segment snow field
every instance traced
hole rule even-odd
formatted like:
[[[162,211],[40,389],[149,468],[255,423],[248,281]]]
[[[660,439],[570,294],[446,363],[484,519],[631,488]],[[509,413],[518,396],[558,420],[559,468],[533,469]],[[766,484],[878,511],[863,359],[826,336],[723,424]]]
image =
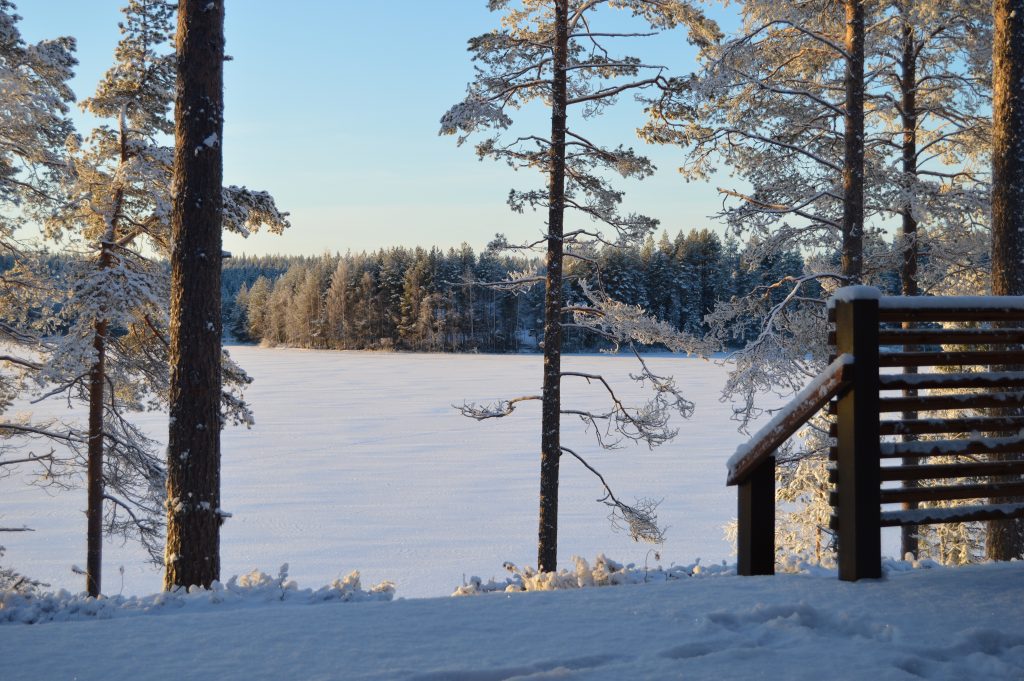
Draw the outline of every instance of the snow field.
[[[504,578],[503,561],[525,566],[535,564],[539,429],[539,402],[523,402],[512,416],[479,423],[459,415],[450,405],[540,393],[541,357],[533,355],[439,355],[314,351],[236,346],[231,353],[256,380],[247,393],[257,416],[253,429],[227,428],[223,440],[223,509],[234,514],[222,528],[222,573],[225,578],[257,568],[271,573],[288,561],[293,579],[304,585],[323,585],[359,569],[365,584],[394,581],[399,597],[445,596],[471,576]],[[676,375],[687,397],[697,402],[694,418],[674,423],[681,430],[676,441],[655,450],[628,445],[614,452],[601,451],[575,418],[566,418],[563,441],[601,470],[619,498],[628,503],[641,495],[663,500],[658,516],[669,531],[658,562],[651,548],[610,530],[598,480],[573,459],[563,458],[560,499],[559,565],[567,565],[572,556],[607,555],[624,562],[670,565],[733,560],[721,527],[735,515],[735,490],[724,486],[726,459],[745,438],[735,430],[730,405],[718,401],[726,370],[715,363],[673,356],[654,356],[650,360],[652,371]],[[23,573],[77,593],[83,579],[69,570],[72,563],[84,564],[84,489],[48,495],[13,478],[0,481],[0,517],[5,526],[31,525],[37,532],[4,535],[8,563]],[[105,547],[104,593],[145,595],[160,590],[160,572],[147,565],[140,550],[112,539]],[[643,399],[646,393],[627,377],[637,364],[626,356],[566,356],[565,368],[604,373],[623,397]],[[601,408],[605,403],[601,390],[578,379],[565,380],[565,404]],[[155,412],[138,417],[155,438],[166,440],[166,416]],[[66,404],[51,403],[34,407],[67,417]]]
[[[822,679],[900,681],[920,679],[1014,681],[1024,678],[1024,601],[1018,595],[1024,580],[1024,562],[954,568],[907,570],[907,564],[889,565],[884,580],[840,583],[833,574],[780,575],[773,577],[717,576],[605,588],[451,598],[346,603],[254,597],[245,603],[211,605],[207,594],[191,594],[149,616],[2,627],[0,676],[6,681],[49,679],[160,681],[202,677],[231,681],[264,679],[470,681],[565,679],[668,679],[707,680],[754,678],[818,681]]]

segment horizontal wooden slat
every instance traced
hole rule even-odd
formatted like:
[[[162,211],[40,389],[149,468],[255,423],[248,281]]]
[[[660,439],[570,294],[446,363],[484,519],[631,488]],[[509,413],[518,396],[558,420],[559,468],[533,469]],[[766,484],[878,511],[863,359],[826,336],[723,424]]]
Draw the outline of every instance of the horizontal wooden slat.
[[[1024,387],[1024,372],[1016,371],[996,372],[935,373],[885,374],[879,376],[881,390],[898,390],[992,388],[1017,388]]]
[[[972,300],[958,299],[954,297],[919,299],[917,303],[908,301],[901,304],[890,299],[883,298],[880,302],[879,311],[879,322],[933,322],[956,321],[1024,321],[1024,298],[1018,296],[1003,300],[992,298],[985,300],[978,298]]]
[[[976,345],[1024,344],[1024,329],[980,328],[957,329],[881,329],[879,333],[879,345],[949,345],[953,344]]]
[[[938,464],[903,466],[887,466],[881,467],[880,479],[884,482],[889,481],[921,480],[978,477],[985,477],[1011,475],[1024,475],[1024,461],[999,461],[995,462],[970,462],[947,464]]]
[[[1012,475],[1024,475],[1024,461],[1012,462],[978,462],[947,464],[936,464],[905,466],[884,466],[880,468],[880,481],[885,482],[919,480],[943,480],[961,478],[970,478]],[[830,467],[827,471],[829,484],[838,484],[838,470]]]
[[[884,296],[879,299],[879,317],[882,322],[923,321],[991,321],[1024,320],[1024,296],[976,297],[910,297]],[[835,307],[830,302],[827,312],[829,321],[835,322]]]
[[[883,367],[974,365],[990,366],[995,365],[1024,365],[1024,351],[1002,350],[1004,351],[960,351],[938,352],[883,352],[879,354],[879,365]]]
[[[935,440],[921,440],[909,442],[889,442],[880,444],[880,454],[882,458],[924,457],[950,455],[962,455],[1008,453],[1024,452],[1024,437],[1020,436],[976,439]]]
[[[739,484],[768,457],[828,402],[842,390],[848,381],[845,374],[853,359],[850,355],[844,354],[831,363],[816,379],[797,394],[789,404],[751,438],[750,443],[739,447],[728,463],[727,485]]]
[[[1012,483],[990,483],[963,485],[936,486],[884,489],[880,490],[880,500],[882,504],[944,501],[979,498],[1001,498],[1024,497],[1024,482]]]
[[[938,395],[880,398],[880,411],[885,413],[911,411],[916,412],[922,412],[953,409],[971,409],[1024,407],[1024,392],[1015,391],[1010,392]]]
[[[931,508],[881,512],[881,525],[885,527],[906,526],[960,522],[968,522],[999,519],[1024,517],[1024,503],[1016,504],[974,505],[940,508]]]
[[[1017,431],[1024,429],[1024,416],[1007,416],[1003,417],[990,417],[940,418],[930,418],[906,420],[884,420],[880,422],[880,434],[885,435],[959,433],[967,433],[976,432],[983,433]],[[830,434],[834,436],[834,428],[830,425]]]

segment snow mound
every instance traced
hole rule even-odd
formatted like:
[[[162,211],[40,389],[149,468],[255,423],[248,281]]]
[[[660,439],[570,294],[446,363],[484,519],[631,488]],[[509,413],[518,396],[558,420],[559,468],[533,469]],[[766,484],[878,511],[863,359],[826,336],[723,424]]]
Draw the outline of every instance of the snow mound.
[[[552,572],[539,572],[531,567],[521,568],[510,562],[503,564],[510,576],[500,581],[493,579],[484,582],[479,576],[472,576],[453,591],[452,596],[460,596],[499,592],[547,591],[623,585],[661,583],[695,577],[736,575],[736,564],[701,565],[700,559],[689,565],[639,567],[632,563],[624,565],[609,558],[602,553],[596,557],[592,567],[585,558],[572,556],[573,568]],[[836,567],[827,567],[810,562],[796,554],[781,557],[776,564],[777,574],[800,574],[838,578]],[[902,559],[884,558],[882,564],[883,572],[888,574],[922,569],[941,568],[941,564],[929,559],[917,559],[910,552]]]
[[[392,582],[385,581],[366,590],[362,588],[359,572],[355,571],[319,589],[300,589],[295,581],[288,578],[288,563],[281,566],[277,578],[257,570],[230,578],[225,585],[215,581],[208,590],[198,587],[140,597],[115,596],[94,598],[83,594],[72,594],[66,590],[49,593],[0,592],[0,623],[37,623],[94,619],[109,619],[184,610],[196,611],[219,607],[239,608],[278,602],[297,604],[311,604],[327,602],[392,601],[396,589]]]
[[[702,566],[699,559],[688,566],[650,567],[638,567],[632,563],[624,565],[599,554],[595,559],[593,567],[583,557],[573,556],[574,569],[548,572],[539,572],[532,567],[520,568],[508,561],[503,566],[512,574],[503,581],[489,580],[485,583],[480,577],[474,576],[453,592],[453,596],[474,595],[484,593],[501,592],[545,591],[649,583],[659,583],[692,577],[728,574],[735,574],[735,565],[724,565]]]

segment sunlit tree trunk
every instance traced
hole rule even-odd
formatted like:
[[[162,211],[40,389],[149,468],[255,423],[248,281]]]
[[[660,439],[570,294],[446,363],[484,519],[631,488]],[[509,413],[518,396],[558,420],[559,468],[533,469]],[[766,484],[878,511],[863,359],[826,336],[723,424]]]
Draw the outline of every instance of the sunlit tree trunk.
[[[107,394],[106,355],[106,346],[109,323],[105,318],[99,317],[94,324],[93,348],[95,352],[94,361],[89,371],[89,411],[87,457],[87,541],[86,588],[89,595],[95,597],[100,595],[102,588],[103,514],[106,494],[103,475],[105,441],[104,426],[105,422],[104,399]],[[122,216],[124,197],[124,186],[118,185],[114,190],[110,220],[101,242],[97,268],[100,272],[111,267],[114,258],[112,250]],[[123,169],[129,159],[126,120],[122,114],[119,133],[120,143],[120,164]]]
[[[105,363],[107,323],[101,320],[96,322],[93,344],[95,359],[89,373],[89,419],[87,481],[87,543],[86,588],[90,596],[97,597],[102,589],[103,502],[104,498],[103,465],[104,441],[104,404],[106,369]],[[100,267],[105,268],[109,255],[105,245],[100,258]]]
[[[994,0],[992,175],[992,291],[994,295],[1024,295],[1024,0]],[[989,522],[986,550],[987,558],[994,560],[1007,560],[1024,554],[1024,523],[1019,520]],[[1020,500],[996,499],[997,504]]]
[[[538,569],[542,572],[556,570],[557,557],[558,503],[561,401],[560,396],[562,330],[563,230],[565,175],[565,153],[567,114],[567,83],[566,76],[568,33],[568,0],[556,0],[554,30],[551,137],[548,200],[549,205],[546,265],[542,412],[540,504],[538,548]]]
[[[222,180],[224,17],[223,0],[182,0],[179,4],[177,37],[177,94],[175,106],[175,151],[173,186],[171,278],[170,421],[168,448],[168,513],[165,588],[196,585],[208,586],[219,578],[220,474],[221,320],[220,281],[222,242]]]
[[[917,176],[917,125],[918,121],[917,100],[917,45],[909,12],[913,5],[913,0],[908,0],[900,7],[904,18],[902,29],[902,53],[900,63],[899,83],[901,98],[900,108],[902,133],[902,170],[907,181]],[[909,203],[901,209],[903,249],[900,273],[902,296],[919,296],[917,277],[918,259],[917,224],[912,207]],[[917,556],[919,549],[918,534],[916,526],[903,526],[901,530],[901,555],[911,553]],[[917,418],[917,412],[902,412],[902,418],[908,420]],[[904,397],[914,397],[918,392],[913,389],[903,390]],[[917,509],[917,502],[908,502],[902,506],[908,510]],[[919,461],[912,458],[903,460],[903,465],[915,465]],[[903,436],[904,442],[916,440],[917,435],[908,434]],[[917,373],[917,367],[904,367],[903,373]],[[904,481],[906,487],[917,487],[917,481]],[[911,328],[914,324],[906,321],[903,328]],[[915,347],[908,347],[907,351],[914,351]]]
[[[843,182],[842,260],[842,273],[852,279],[851,283],[858,283],[863,273],[864,193],[864,49],[865,23],[863,0],[845,0],[846,30],[844,47],[847,53],[845,80],[846,95]]]

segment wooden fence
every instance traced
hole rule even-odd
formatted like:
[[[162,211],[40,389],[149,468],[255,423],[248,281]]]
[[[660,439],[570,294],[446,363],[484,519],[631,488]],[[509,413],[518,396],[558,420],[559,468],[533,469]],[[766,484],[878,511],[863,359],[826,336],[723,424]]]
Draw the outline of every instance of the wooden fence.
[[[829,304],[835,360],[729,460],[728,485],[738,485],[738,572],[744,575],[773,574],[775,561],[775,451],[825,406],[832,418],[829,479],[834,486],[829,498],[834,510],[830,527],[836,532],[840,580],[881,577],[881,527],[1024,518],[1024,297],[883,297],[869,286],[841,289]],[[944,507],[920,507],[925,504],[967,500],[971,503]]]

